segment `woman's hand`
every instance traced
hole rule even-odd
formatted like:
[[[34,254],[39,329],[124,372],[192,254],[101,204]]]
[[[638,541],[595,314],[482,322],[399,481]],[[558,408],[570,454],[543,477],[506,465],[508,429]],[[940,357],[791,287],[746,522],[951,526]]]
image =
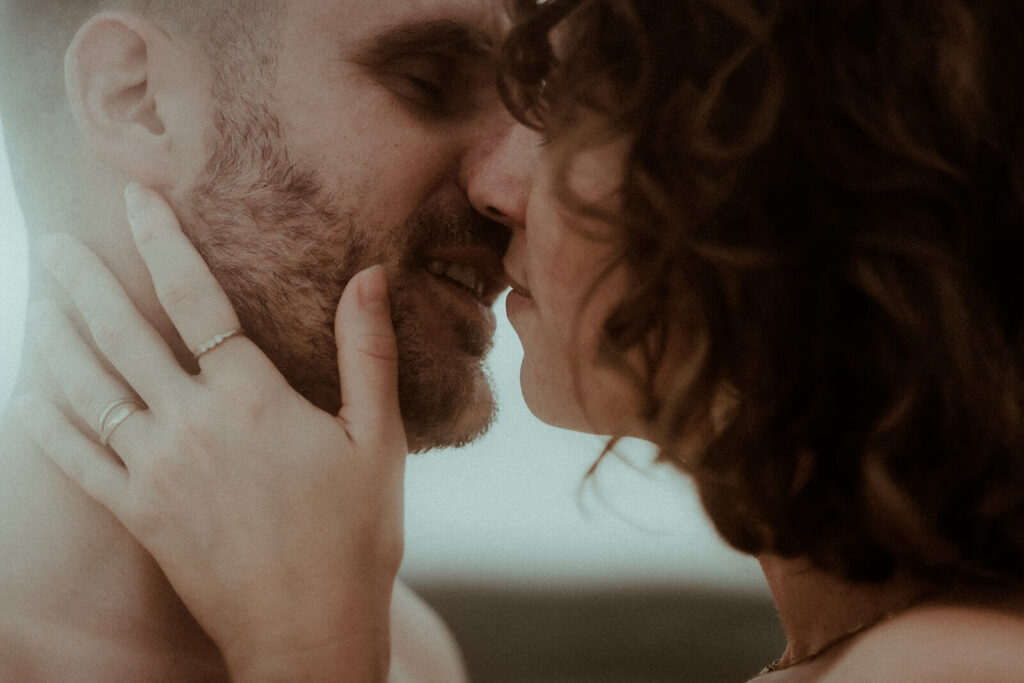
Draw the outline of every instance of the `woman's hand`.
[[[322,412],[297,394],[260,350],[244,336],[217,337],[240,327],[227,297],[182,232],[170,208],[155,193],[132,185],[126,192],[134,237],[162,305],[190,350],[215,345],[200,357],[201,374],[191,376],[182,369],[168,345],[140,314],[112,274],[91,251],[67,235],[48,238],[42,254],[51,272],[69,293],[100,351],[124,380],[109,372],[76,330],[70,318],[55,304],[39,304],[33,311],[38,346],[79,420],[71,421],[52,400],[35,398],[19,412],[41,450],[88,494],[109,509],[154,557],[189,609],[222,650],[234,676],[260,678],[286,672],[291,676],[345,673],[344,680],[382,679],[387,671],[390,595],[402,554],[402,489],[406,446],[397,397],[397,354],[382,268],[376,267],[358,274],[345,289],[336,316],[343,407],[338,417]],[[121,398],[139,398],[140,404],[125,403],[103,412]]]

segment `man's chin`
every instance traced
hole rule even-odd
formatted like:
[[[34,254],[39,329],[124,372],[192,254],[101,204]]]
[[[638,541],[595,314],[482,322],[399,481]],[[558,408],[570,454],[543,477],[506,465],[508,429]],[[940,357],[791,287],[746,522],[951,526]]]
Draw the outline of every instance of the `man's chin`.
[[[479,392],[476,400],[465,406],[456,414],[436,414],[433,419],[419,411],[414,415],[407,415],[409,409],[403,409],[406,436],[409,453],[419,453],[448,448],[460,448],[474,442],[486,434],[495,419],[498,410],[491,391],[488,386],[485,391]],[[338,393],[330,388],[299,390],[307,400],[333,415],[337,415],[341,408]]]
[[[439,449],[464,447],[484,436],[493,424],[497,414],[497,406],[489,385],[485,385],[476,395],[474,400],[461,407],[457,414],[440,415],[433,422],[417,419],[405,418],[408,446],[410,453],[422,453]]]
[[[495,419],[497,408],[490,381],[480,360],[462,358],[460,362],[451,362],[457,358],[454,354],[440,360],[435,356],[427,363],[420,356],[413,362],[400,363],[399,382],[399,397],[409,451],[413,453],[465,446],[484,435]],[[295,390],[319,408],[335,416],[341,410],[340,389],[337,381],[326,381],[324,377],[337,377],[337,369],[328,358],[296,358],[278,356],[271,359],[283,373]]]

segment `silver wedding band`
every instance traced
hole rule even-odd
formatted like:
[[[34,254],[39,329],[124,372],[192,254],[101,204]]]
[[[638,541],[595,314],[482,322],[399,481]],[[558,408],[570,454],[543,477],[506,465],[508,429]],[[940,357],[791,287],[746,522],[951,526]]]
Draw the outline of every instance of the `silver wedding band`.
[[[233,337],[240,336],[244,334],[241,329],[234,329],[217,335],[216,335],[197,347],[193,354],[197,361],[203,356],[209,353]]]
[[[146,407],[134,398],[125,397],[111,402],[102,412],[99,419],[99,429],[100,441],[103,446],[107,447],[114,432],[126,419],[136,412]]]

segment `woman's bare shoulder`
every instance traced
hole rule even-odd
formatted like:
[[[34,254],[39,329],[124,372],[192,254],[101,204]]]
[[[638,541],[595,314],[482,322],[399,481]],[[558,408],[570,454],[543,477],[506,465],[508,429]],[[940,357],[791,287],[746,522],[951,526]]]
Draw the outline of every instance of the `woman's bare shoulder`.
[[[964,604],[939,604],[918,606],[870,630],[850,644],[836,661],[823,681],[899,681],[903,683],[981,682],[990,683],[1017,683],[1024,679],[1024,612],[1018,599],[1013,604],[976,606]]]

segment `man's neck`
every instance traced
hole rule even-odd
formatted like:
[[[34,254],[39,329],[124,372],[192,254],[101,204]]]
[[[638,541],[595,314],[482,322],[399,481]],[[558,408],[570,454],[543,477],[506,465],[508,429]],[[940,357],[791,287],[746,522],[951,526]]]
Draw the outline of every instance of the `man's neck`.
[[[915,604],[929,595],[930,586],[920,580],[900,575],[880,584],[851,582],[818,569],[805,560],[784,559],[777,556],[764,556],[759,558],[775,602],[787,639],[787,649],[780,663],[784,668],[831,650],[846,639]]]
[[[151,557],[109,512],[82,492],[28,438],[21,425],[5,415],[0,432],[0,526],[0,599],[5,608],[0,620],[0,661],[20,661],[39,678],[75,677],[117,679],[184,679],[200,677],[206,681],[224,673],[218,652],[187,611]],[[14,397],[29,391],[57,395],[46,373],[35,367],[31,354],[26,354]]]

